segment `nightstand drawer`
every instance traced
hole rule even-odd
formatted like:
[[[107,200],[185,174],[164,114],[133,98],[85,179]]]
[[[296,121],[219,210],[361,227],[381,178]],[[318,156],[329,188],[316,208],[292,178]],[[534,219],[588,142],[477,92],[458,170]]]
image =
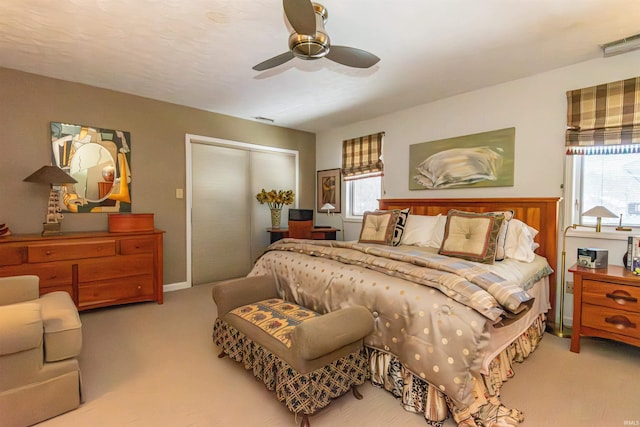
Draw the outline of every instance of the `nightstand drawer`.
[[[597,329],[640,339],[640,314],[593,305],[589,304],[585,304],[582,309],[582,326]]]
[[[606,282],[590,280],[583,280],[583,302],[596,305],[638,313],[640,312],[640,287],[632,286]]]

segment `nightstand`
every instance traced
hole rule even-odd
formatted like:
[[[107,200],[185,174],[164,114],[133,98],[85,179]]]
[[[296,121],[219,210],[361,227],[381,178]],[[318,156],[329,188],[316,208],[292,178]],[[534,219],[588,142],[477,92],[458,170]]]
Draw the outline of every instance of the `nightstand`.
[[[640,276],[636,276],[622,266],[612,265],[602,269],[592,269],[573,265],[568,271],[574,273],[574,304],[572,333],[570,351],[580,353],[580,336],[590,336],[611,339],[640,347]]]

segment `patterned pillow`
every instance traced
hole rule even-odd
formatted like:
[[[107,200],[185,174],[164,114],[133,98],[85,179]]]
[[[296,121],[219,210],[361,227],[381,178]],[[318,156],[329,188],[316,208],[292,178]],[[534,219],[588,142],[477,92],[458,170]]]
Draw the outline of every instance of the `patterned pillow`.
[[[365,212],[363,219],[359,242],[362,243],[373,243],[387,245],[392,245],[393,241],[396,223],[398,222],[399,211],[395,210],[389,211]]]
[[[507,211],[496,211],[491,213],[504,215],[504,220],[500,228],[497,238],[496,252],[495,257],[495,261],[500,261],[505,259],[506,255],[506,241],[509,223],[513,219],[514,215],[514,210],[509,210]]]
[[[447,216],[447,220],[443,242],[439,252],[441,254],[483,263],[493,264],[495,258],[497,239],[501,226],[504,221],[504,215],[495,213],[478,213],[450,210]]]
[[[406,227],[407,222],[410,212],[410,208],[405,208],[407,209],[397,210],[399,214],[395,227],[394,231],[394,235],[392,243],[393,246],[397,246],[401,244],[402,237]]]

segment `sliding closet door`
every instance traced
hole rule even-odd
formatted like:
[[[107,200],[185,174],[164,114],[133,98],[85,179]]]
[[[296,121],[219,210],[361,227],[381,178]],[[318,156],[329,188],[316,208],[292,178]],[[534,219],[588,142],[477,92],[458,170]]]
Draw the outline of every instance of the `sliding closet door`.
[[[249,193],[251,152],[243,150],[220,146],[192,143],[192,226],[191,235],[192,281],[194,285],[243,276],[250,271],[252,264],[251,243],[251,205],[253,201]]]
[[[290,153],[257,151],[252,151],[251,156],[251,194],[255,201],[255,195],[263,189],[268,191],[272,189],[279,190],[292,190],[296,193],[297,171],[296,164],[297,160],[294,154]],[[256,200],[254,204],[252,242],[253,240],[252,255],[254,261],[263,251],[270,242],[270,236],[265,230],[271,226],[270,210],[266,204],[260,205]],[[283,206],[281,227],[287,227],[288,209],[294,205]]]

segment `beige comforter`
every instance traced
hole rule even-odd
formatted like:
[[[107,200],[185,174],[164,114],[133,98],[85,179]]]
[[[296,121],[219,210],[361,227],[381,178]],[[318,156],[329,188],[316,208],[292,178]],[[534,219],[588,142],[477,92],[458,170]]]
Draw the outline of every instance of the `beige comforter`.
[[[357,304],[365,306],[375,315],[375,331],[364,340],[367,346],[394,354],[411,372],[437,387],[451,398],[458,408],[468,407],[473,401],[474,382],[481,380],[480,372],[485,350],[488,344],[490,325],[523,312],[530,306],[531,299],[524,289],[552,271],[541,257],[535,266],[524,266],[526,273],[518,272],[512,276],[521,278],[520,283],[491,271],[492,267],[439,255],[414,247],[392,247],[351,242],[340,242],[285,239],[271,245],[258,260],[249,275],[275,275],[282,297],[322,313]],[[497,266],[497,270],[507,271],[504,266]]]

